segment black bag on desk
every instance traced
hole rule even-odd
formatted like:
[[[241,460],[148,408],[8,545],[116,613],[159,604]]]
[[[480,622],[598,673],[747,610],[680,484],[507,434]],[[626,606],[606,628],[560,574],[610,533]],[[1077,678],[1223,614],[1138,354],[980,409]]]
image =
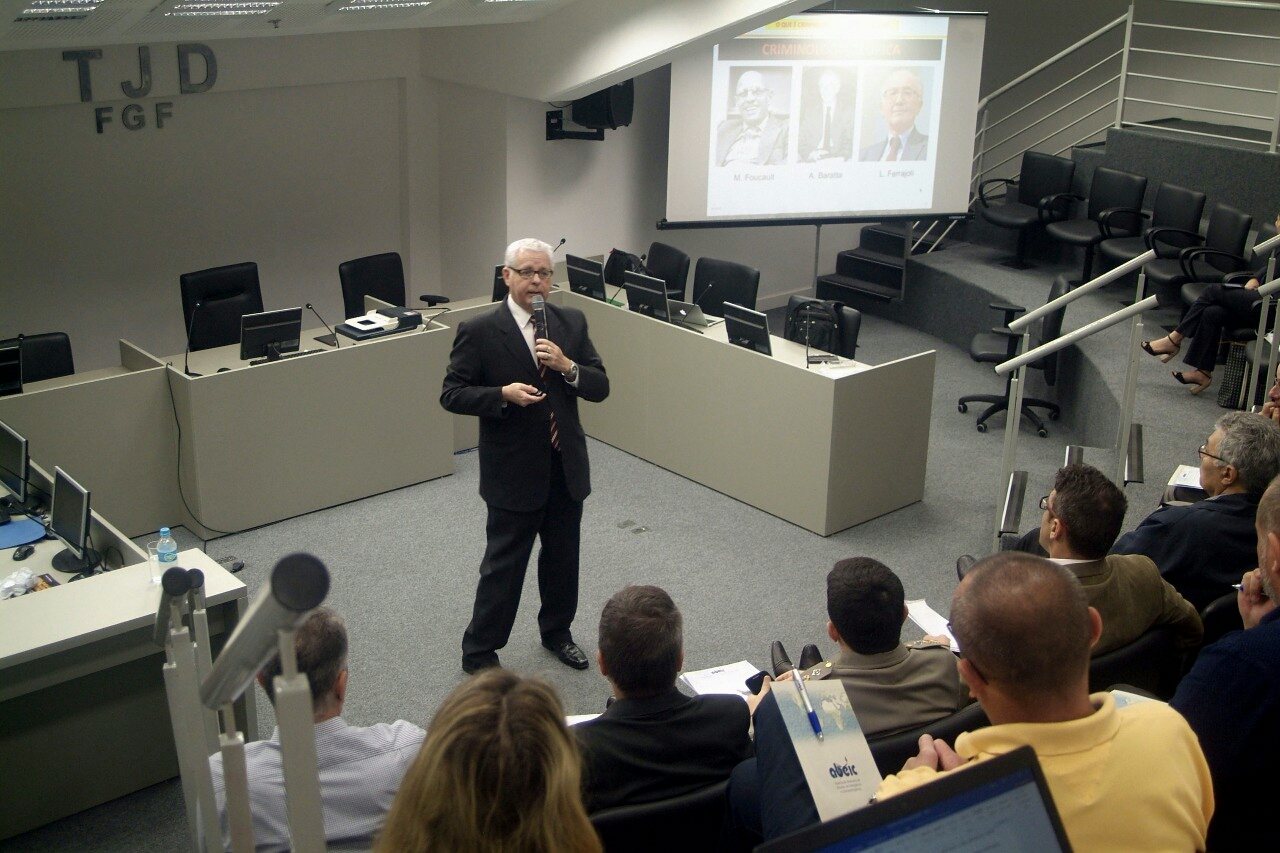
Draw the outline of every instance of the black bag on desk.
[[[812,300],[801,303],[792,313],[787,316],[784,337],[788,340],[799,343],[806,344],[811,348],[830,353],[837,352],[840,335],[840,321],[837,305],[831,301]]]

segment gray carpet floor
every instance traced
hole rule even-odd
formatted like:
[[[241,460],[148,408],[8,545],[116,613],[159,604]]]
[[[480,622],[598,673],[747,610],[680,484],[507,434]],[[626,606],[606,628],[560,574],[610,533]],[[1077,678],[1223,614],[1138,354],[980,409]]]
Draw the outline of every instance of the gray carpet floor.
[[[628,583],[651,583],[667,588],[684,613],[687,669],[744,659],[765,666],[770,640],[781,639],[795,654],[806,641],[832,652],[825,635],[825,574],[836,559],[867,554],[888,563],[902,578],[909,598],[924,598],[945,614],[955,582],[955,556],[985,553],[992,536],[1004,426],[998,416],[987,435],[974,431],[975,412],[958,414],[955,399],[963,393],[1000,390],[1002,381],[956,346],[874,316],[866,316],[861,335],[860,360],[875,363],[931,348],[938,352],[925,500],[825,539],[594,440],[590,444],[594,486],[583,521],[581,598],[575,638],[594,658],[599,610],[610,595]],[[442,698],[461,681],[459,641],[469,616],[484,539],[484,506],[477,494],[478,458],[472,451],[457,456],[457,474],[207,543],[213,557],[234,554],[247,563],[241,576],[255,595],[265,573],[281,556],[297,549],[313,552],[329,566],[333,580],[329,603],[346,617],[351,639],[349,696],[344,717],[356,726],[400,717],[425,726]],[[187,842],[180,788],[175,779],[0,844],[0,852],[180,850]],[[1140,370],[1139,419],[1148,421],[1146,483],[1129,486],[1129,528],[1155,507],[1164,481],[1177,463],[1195,463],[1195,451],[1220,413],[1209,393],[1192,398],[1149,358]],[[531,570],[510,644],[500,653],[505,666],[525,674],[544,676],[557,688],[570,714],[602,711],[609,689],[595,666],[581,673],[562,666],[538,644],[536,574]],[[1064,424],[1052,424],[1048,440],[1022,427],[1018,465],[1032,473],[1023,528],[1039,523],[1035,501],[1048,491],[1065,446],[1077,440]],[[1025,273],[991,269],[983,287],[1026,305],[1042,303],[1051,273],[1075,267],[1071,264]],[[1119,290],[1086,297],[1094,307],[1080,316],[1114,309],[1126,294]],[[959,247],[951,264],[989,260],[982,249]],[[263,737],[274,724],[270,705],[257,695]],[[1127,326],[1104,334],[1127,342]],[[887,481],[896,475],[888,458],[880,475]],[[1122,375],[1123,365],[1101,366],[1101,372]],[[908,622],[903,635],[911,640],[921,633]],[[179,545],[200,544],[186,536]]]

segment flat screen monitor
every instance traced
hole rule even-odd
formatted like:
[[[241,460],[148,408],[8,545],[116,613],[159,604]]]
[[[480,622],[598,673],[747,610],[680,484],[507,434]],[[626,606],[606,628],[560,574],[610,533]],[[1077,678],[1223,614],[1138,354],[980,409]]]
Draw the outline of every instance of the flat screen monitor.
[[[17,345],[0,348],[0,397],[22,393],[21,366],[21,351]]]
[[[6,424],[0,420],[0,485],[19,506],[25,504],[27,495],[28,463],[28,441]]]
[[[627,296],[629,310],[667,322],[670,318],[667,302],[665,281],[660,279],[629,271],[624,274],[624,286]]]
[[[605,284],[603,274],[603,263],[568,254],[566,258],[567,275],[571,292],[591,297],[602,301],[606,300]]]
[[[492,301],[497,302],[503,300],[508,293],[508,289],[502,274],[504,264],[499,264],[494,266],[494,275],[492,295]]]
[[[86,573],[97,567],[101,560],[100,555],[89,547],[90,493],[81,486],[59,467],[55,467],[49,531],[67,547],[53,557],[53,567],[59,571],[71,573]]]
[[[1052,853],[1072,850],[1032,748],[1024,746],[1011,752],[944,775],[928,784],[757,847],[757,853],[921,853],[943,850],[979,850],[1003,853]]]
[[[750,349],[767,356],[772,356],[767,316],[763,313],[732,303],[725,302],[723,314],[727,338],[730,343]]]
[[[281,354],[298,351],[300,346],[302,315],[302,307],[247,314],[241,316],[241,337],[240,360],[262,359],[277,360]]]

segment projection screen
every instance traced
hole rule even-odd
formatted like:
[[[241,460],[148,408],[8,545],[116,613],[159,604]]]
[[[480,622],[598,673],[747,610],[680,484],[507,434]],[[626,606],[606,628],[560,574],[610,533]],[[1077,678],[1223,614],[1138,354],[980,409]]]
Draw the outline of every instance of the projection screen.
[[[894,14],[812,13],[786,18],[672,63],[666,219],[660,227],[868,221],[954,217],[967,212],[985,25],[984,14]]]

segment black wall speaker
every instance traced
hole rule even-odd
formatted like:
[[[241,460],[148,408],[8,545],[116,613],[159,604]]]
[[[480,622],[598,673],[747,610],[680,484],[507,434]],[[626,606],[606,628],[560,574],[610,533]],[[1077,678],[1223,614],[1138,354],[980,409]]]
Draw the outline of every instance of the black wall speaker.
[[[572,119],[575,124],[594,129],[614,129],[631,124],[634,100],[634,80],[628,80],[623,83],[615,85],[574,101],[572,105]]]

